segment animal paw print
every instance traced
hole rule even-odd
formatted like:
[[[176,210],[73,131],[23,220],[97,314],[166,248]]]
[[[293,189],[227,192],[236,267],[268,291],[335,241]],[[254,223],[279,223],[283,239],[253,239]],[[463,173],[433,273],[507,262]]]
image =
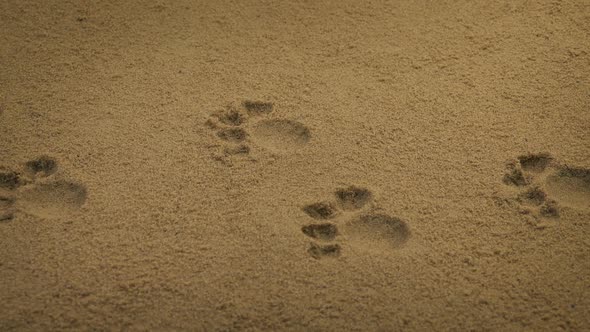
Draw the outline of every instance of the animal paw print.
[[[521,212],[532,216],[537,221],[544,219],[552,219],[559,218],[560,212],[560,205],[583,210],[590,209],[590,170],[588,169],[563,165],[556,161],[550,154],[544,153],[523,155],[507,163],[507,168],[503,180],[506,185],[515,186],[518,190],[516,200],[521,206]]]
[[[21,170],[17,171],[6,168],[0,168],[0,221],[9,221],[14,219],[16,212],[21,211],[41,218],[52,218],[61,217],[80,208],[86,200],[87,192],[84,186],[75,182],[56,178],[54,174],[58,171],[58,165],[56,160],[47,156],[42,156],[24,164]]]
[[[224,110],[214,114],[206,123],[223,143],[222,156],[218,156],[217,159],[224,160],[232,156],[247,156],[251,151],[251,145],[253,144],[274,152],[287,152],[301,148],[307,144],[311,138],[311,132],[306,126],[299,122],[285,119],[268,119],[275,106],[271,102],[253,101],[245,101],[238,106],[234,105],[227,106]]]
[[[362,250],[378,250],[398,248],[408,240],[410,232],[406,223],[400,219],[380,212],[374,205],[372,192],[365,188],[352,186],[335,190],[333,201],[318,202],[306,205],[301,210],[316,221],[302,226],[301,230],[303,234],[312,240],[307,251],[310,256],[317,259],[328,257],[337,257],[341,255],[342,247],[338,242],[346,239],[353,246]]]

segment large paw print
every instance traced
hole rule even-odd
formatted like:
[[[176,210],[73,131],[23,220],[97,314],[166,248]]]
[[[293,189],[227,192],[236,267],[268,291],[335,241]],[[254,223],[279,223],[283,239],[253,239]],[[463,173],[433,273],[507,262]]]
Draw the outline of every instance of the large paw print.
[[[0,168],[0,221],[8,221],[14,219],[18,210],[42,218],[56,218],[61,217],[80,208],[86,200],[87,195],[86,188],[82,185],[69,180],[57,179],[54,174],[58,171],[58,165],[56,160],[47,156],[42,156],[36,159],[26,162],[21,170],[17,171],[6,168]]]
[[[555,219],[559,217],[560,206],[565,206],[577,209],[590,209],[590,170],[560,164],[550,155],[546,153],[530,154],[521,156],[514,160],[508,162],[506,172],[503,179],[505,184],[516,187],[518,191],[516,199],[521,206],[522,213],[530,215],[538,222],[544,219]]]
[[[342,251],[341,241],[348,241],[350,245],[362,250],[369,250],[376,249],[380,251],[397,248],[404,244],[410,236],[410,232],[406,223],[398,218],[377,212],[373,202],[373,194],[368,189],[354,186],[346,187],[334,191],[334,200],[314,203],[304,206],[301,210],[316,221],[302,226],[301,230],[303,234],[312,240],[307,251],[311,257],[318,259],[326,257],[337,257],[341,255]]]
[[[275,106],[271,102],[253,101],[245,101],[238,106],[234,105],[228,106],[223,110],[212,115],[207,124],[215,133],[218,138],[223,142],[222,156],[216,158],[227,162],[227,158],[233,156],[247,156],[251,151],[251,145],[253,144],[274,152],[287,152],[299,149],[306,145],[311,138],[311,132],[306,126],[299,122],[285,119],[268,119]]]

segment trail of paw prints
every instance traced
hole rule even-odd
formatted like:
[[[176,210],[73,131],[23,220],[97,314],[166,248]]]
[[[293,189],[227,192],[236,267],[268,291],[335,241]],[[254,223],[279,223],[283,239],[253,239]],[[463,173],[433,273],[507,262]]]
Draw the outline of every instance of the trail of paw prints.
[[[302,226],[301,230],[304,235],[311,239],[307,252],[312,257],[316,259],[341,256],[342,250],[341,241],[348,241],[350,245],[363,250],[381,250],[394,249],[403,245],[410,236],[409,228],[405,222],[400,219],[387,214],[378,212],[373,203],[373,195],[371,191],[361,187],[352,186],[336,190],[332,201],[317,202],[306,205],[301,209],[314,221]]]
[[[311,132],[306,126],[299,122],[285,119],[268,119],[269,115],[273,112],[274,107],[273,103],[260,101],[245,101],[238,105],[229,105],[223,110],[214,114],[206,121],[207,125],[221,142],[221,149],[213,157],[226,164],[231,165],[231,157],[248,156],[251,152],[251,146],[255,145],[274,152],[287,152],[301,148],[307,144],[311,138]]]
[[[520,205],[521,213],[532,217],[533,224],[545,226],[544,222],[559,218],[562,206],[580,210],[590,210],[590,169],[562,165],[549,154],[545,153],[523,155],[514,160],[508,162],[503,182],[507,185],[517,188],[516,200]]]
[[[72,181],[54,178],[59,165],[55,159],[47,156],[41,156],[33,160],[28,161],[18,170],[0,167],[0,222],[6,222],[14,219],[18,211],[44,218],[59,218],[77,210],[86,202],[87,192],[85,186]]]

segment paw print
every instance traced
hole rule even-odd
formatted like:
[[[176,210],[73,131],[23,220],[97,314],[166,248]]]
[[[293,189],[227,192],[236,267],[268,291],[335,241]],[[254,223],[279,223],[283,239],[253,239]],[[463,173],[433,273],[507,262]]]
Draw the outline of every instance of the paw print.
[[[516,200],[520,205],[521,213],[532,217],[533,223],[539,226],[547,225],[543,221],[554,220],[560,217],[561,206],[584,210],[590,208],[590,170],[583,168],[562,165],[547,153],[521,155],[515,160],[508,161],[503,180],[504,184],[517,188]]]
[[[260,101],[245,101],[238,105],[229,105],[223,110],[214,114],[207,120],[206,124],[221,142],[221,148],[213,158],[231,166],[231,157],[242,156],[248,156],[251,152],[251,146],[257,146],[276,153],[288,153],[304,147],[311,140],[311,132],[306,126],[299,122],[285,119],[270,118],[274,108],[273,103]]]
[[[41,156],[36,159],[26,162],[19,171],[6,168],[0,168],[0,221],[9,221],[15,218],[15,214],[19,211],[43,218],[53,218],[63,216],[69,212],[79,209],[84,204],[87,195],[86,188],[82,185],[75,182],[57,178],[58,164],[56,160],[48,156]]]
[[[375,249],[379,251],[398,248],[408,240],[410,232],[406,223],[400,219],[384,213],[380,213],[374,203],[372,192],[365,188],[352,186],[335,190],[333,200],[308,204],[302,208],[303,212],[315,220],[301,227],[302,233],[312,240],[307,251],[310,256],[317,259],[328,257],[339,257],[342,252],[341,242],[348,241],[350,245],[362,250],[370,250]]]

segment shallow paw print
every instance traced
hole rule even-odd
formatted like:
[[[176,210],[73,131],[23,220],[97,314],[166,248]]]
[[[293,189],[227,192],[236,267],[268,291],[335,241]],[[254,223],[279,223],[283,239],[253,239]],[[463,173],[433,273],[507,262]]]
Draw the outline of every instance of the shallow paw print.
[[[80,208],[86,202],[87,192],[85,186],[69,180],[57,179],[53,176],[57,172],[58,166],[56,159],[46,156],[41,156],[25,163],[21,172],[5,169],[0,170],[0,221],[6,221],[14,219],[16,213],[20,211],[42,218],[53,218],[62,217]]]
[[[521,213],[532,217],[533,223],[538,226],[546,227],[545,221],[559,218],[561,205],[580,210],[590,209],[590,170],[586,169],[561,165],[550,155],[545,153],[523,155],[510,162],[503,179],[505,184],[516,187],[518,191],[515,199],[520,205]]]
[[[206,124],[215,134],[221,142],[221,148],[213,157],[229,165],[233,156],[248,156],[251,152],[251,146],[254,145],[275,152],[282,152],[296,150],[308,143],[311,138],[310,130],[304,125],[296,121],[284,119],[268,119],[274,108],[273,103],[260,101],[245,101],[240,104],[228,106],[223,110],[214,114],[207,120]]]
[[[342,252],[342,246],[339,242],[345,241],[356,249],[370,251],[374,249],[380,251],[399,247],[406,242],[410,235],[409,229],[406,223],[400,219],[386,214],[373,211],[365,211],[373,200],[373,195],[371,191],[365,188],[353,186],[337,189],[334,193],[334,202],[323,201],[306,205],[302,209],[308,216],[315,220],[301,227],[302,233],[312,240],[307,251],[310,256],[317,259],[328,257],[339,257]]]
[[[559,210],[557,202],[549,199],[542,181],[537,181],[554,161],[552,157],[546,153],[540,153],[538,154],[529,154],[520,156],[515,160],[510,161],[507,165],[507,170],[504,176],[503,180],[505,184],[517,187],[519,191],[516,197],[516,201],[520,204],[520,210],[522,214],[531,216],[534,224],[537,224],[546,218],[554,218],[559,216]]]

